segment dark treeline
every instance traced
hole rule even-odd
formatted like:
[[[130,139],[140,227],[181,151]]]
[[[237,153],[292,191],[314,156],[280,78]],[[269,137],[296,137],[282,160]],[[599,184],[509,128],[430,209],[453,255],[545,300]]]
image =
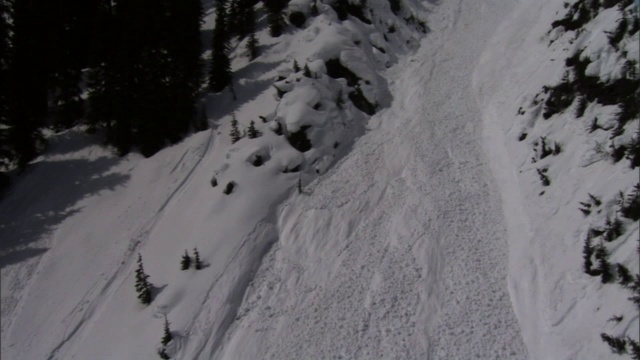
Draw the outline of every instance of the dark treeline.
[[[231,38],[236,35],[239,40],[247,39],[246,45],[249,52],[250,61],[254,59],[258,56],[258,44],[255,33],[256,29],[255,0],[217,0],[215,6],[216,23],[213,32],[211,48],[212,50],[208,84],[210,90],[217,93],[222,91],[228,87],[232,87],[232,79],[231,62],[228,54]]]
[[[107,145],[114,146],[122,156],[136,147],[144,156],[150,156],[167,144],[179,141],[194,123],[196,98],[201,87],[200,28],[203,13],[200,0],[0,0],[0,166],[6,169],[15,166],[23,168],[37,155],[43,144],[42,129],[49,127],[55,130],[67,129],[84,120],[95,130],[103,130]],[[85,89],[89,95],[86,101],[80,96]]]

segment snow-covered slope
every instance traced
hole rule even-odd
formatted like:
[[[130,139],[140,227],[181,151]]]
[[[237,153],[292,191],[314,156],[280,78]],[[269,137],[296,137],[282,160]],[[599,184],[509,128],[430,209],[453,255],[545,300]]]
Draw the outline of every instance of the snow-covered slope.
[[[156,359],[166,314],[174,337],[166,351],[175,359],[525,359],[600,359],[612,354],[599,333],[632,334],[638,323],[625,290],[582,273],[581,254],[584,234],[614,212],[615,194],[638,180],[625,162],[585,161],[590,139],[584,136],[585,119],[614,113],[605,106],[589,105],[582,120],[571,119],[571,109],[544,121],[531,102],[543,86],[559,82],[570,49],[587,48],[589,54],[601,53],[598,75],[614,74],[623,62],[608,50],[601,31],[615,27],[615,7],[602,12],[580,37],[549,31],[566,10],[559,1],[519,0],[367,1],[364,13],[340,14],[334,1],[317,1],[319,16],[311,16],[311,1],[294,0],[286,12],[302,11],[307,17],[302,29],[291,27],[281,38],[270,38],[259,3],[261,56],[249,63],[243,41],[232,48],[236,101],[228,91],[202,99],[212,128],[146,159],[134,154],[117,159],[80,127],[51,137],[52,147],[21,177],[0,205],[0,262],[2,274],[2,359]],[[608,245],[612,259],[634,269],[639,265],[633,250],[639,222],[625,221],[625,235]],[[139,252],[155,289],[152,304],[144,307],[135,298],[133,270]],[[533,142],[543,136],[562,143],[562,153],[530,164]],[[262,136],[232,143],[229,134],[233,116],[245,130],[252,119]],[[179,271],[180,255],[197,247],[204,264],[203,270]],[[577,209],[590,193],[603,199],[602,212],[585,219]],[[545,164],[552,184],[543,188],[534,169]],[[638,55],[637,33],[625,43],[629,58]],[[628,314],[616,325],[606,319],[620,313]],[[311,75],[293,71],[294,61],[302,68],[307,65]],[[207,14],[205,30],[213,27],[213,14]],[[231,182],[236,185],[228,196],[222,190]],[[631,135],[639,122],[633,120],[626,132]]]
[[[481,59],[474,78],[479,101],[482,105],[485,128],[483,133],[494,172],[502,193],[504,211],[509,231],[509,283],[514,305],[530,355],[537,359],[602,359],[616,356],[601,338],[601,332],[638,341],[640,328],[638,310],[628,299],[633,292],[614,283],[621,279],[615,277],[611,284],[603,284],[599,277],[588,276],[584,271],[583,248],[586,238],[594,247],[601,242],[610,254],[609,262],[623,264],[635,275],[640,269],[638,247],[640,239],[638,220],[625,217],[617,201],[620,191],[627,197],[640,179],[638,168],[630,168],[630,159],[613,160],[610,145],[627,145],[640,140],[638,113],[625,124],[621,134],[615,135],[620,103],[604,104],[602,99],[588,100],[581,116],[578,112],[582,96],[578,91],[567,109],[545,119],[548,95],[541,89],[563,82],[563,73],[568,72],[570,80],[578,75],[565,59],[577,56],[592,60],[584,72],[606,83],[629,76],[622,70],[626,61],[639,60],[639,32],[630,25],[622,40],[612,45],[609,40],[623,17],[630,19],[639,15],[630,0],[608,8],[597,6],[598,2],[576,1],[565,5],[556,1],[533,1],[522,3],[508,20],[503,23]],[[580,3],[595,9],[593,18],[575,31],[551,26],[558,20],[570,17],[572,6]],[[623,228],[621,236],[609,242],[595,232],[607,228],[607,220],[620,219]],[[562,151],[542,156],[542,136],[549,147],[559,144]],[[545,169],[550,184],[545,187],[535,169]],[[622,94],[635,97],[638,104],[637,84],[635,90],[627,90]],[[622,320],[612,321],[613,316],[623,316]],[[593,130],[593,122],[603,126]]]

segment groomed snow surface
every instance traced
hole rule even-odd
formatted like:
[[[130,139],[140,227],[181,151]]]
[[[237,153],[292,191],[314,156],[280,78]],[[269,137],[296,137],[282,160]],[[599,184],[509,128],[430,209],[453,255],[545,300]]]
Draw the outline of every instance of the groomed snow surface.
[[[550,23],[562,15],[562,3],[551,0],[478,0],[405,1],[400,16],[392,17],[387,0],[368,0],[374,26],[351,19],[342,22],[319,0],[321,15],[307,20],[305,27],[272,40],[267,34],[264,17],[260,21],[261,57],[249,64],[241,44],[233,50],[237,102],[227,92],[206,98],[211,130],[195,134],[149,159],[133,154],[118,159],[78,128],[51,137],[52,147],[17,182],[0,205],[0,263],[2,267],[2,359],[157,359],[165,314],[174,336],[166,351],[175,359],[600,359],[612,356],[598,335],[604,331],[618,334],[638,326],[638,317],[627,318],[614,329],[605,319],[620,312],[632,313],[624,292],[602,291],[602,284],[581,272],[582,221],[576,207],[588,191],[606,196],[606,181],[623,187],[634,183],[632,171],[598,162],[592,166],[552,168],[554,182],[545,198],[528,162],[531,151],[516,140],[517,132],[531,123],[514,115],[545,84],[556,83],[565,58],[555,55],[568,42],[559,39],[555,50],[547,47]],[[362,94],[380,110],[369,119],[348,101],[338,107],[335,91],[348,88],[345,79],[328,78],[323,62],[335,58],[361,78]],[[154,300],[147,308],[137,302],[133,274],[138,251],[154,286]],[[273,131],[282,125],[285,135],[311,124],[308,134],[314,149],[301,154]],[[232,111],[244,129],[253,119],[263,136],[231,144],[228,134]],[[634,222],[613,257],[638,268],[632,253],[639,226]],[[180,255],[198,246],[205,269],[179,271]],[[412,13],[427,20],[429,32],[425,35],[398,20]],[[576,127],[547,128],[568,144],[587,140],[573,136]],[[315,73],[312,79],[290,72],[293,59]],[[574,145],[565,164],[574,164],[587,146]],[[272,85],[278,75],[286,93],[279,99]],[[229,196],[221,191],[231,180],[237,185]],[[393,25],[397,31],[385,40],[382,31]],[[294,1],[296,9],[307,9],[308,1]],[[214,24],[209,12],[204,28]],[[254,166],[258,154],[265,164]],[[302,164],[302,173],[289,171]],[[296,190],[300,178],[303,192]]]

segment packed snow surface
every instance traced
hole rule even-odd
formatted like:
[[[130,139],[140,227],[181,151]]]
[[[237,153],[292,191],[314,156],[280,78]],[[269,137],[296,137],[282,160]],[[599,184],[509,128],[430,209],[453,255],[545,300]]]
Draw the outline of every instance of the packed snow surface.
[[[322,179],[311,184],[302,196],[295,196],[282,205],[278,223],[280,239],[267,256],[247,292],[236,321],[228,332],[223,352],[225,358],[299,359],[303,358],[450,359],[479,358],[514,359],[527,357],[506,286],[507,245],[498,192],[490,174],[479,140],[482,116],[471,91],[473,65],[494,30],[494,24],[510,9],[502,2],[442,2],[429,17],[430,34],[425,38],[419,51],[385,74],[393,83],[391,87],[394,98],[391,107],[372,117],[368,134],[359,139],[350,153]]]

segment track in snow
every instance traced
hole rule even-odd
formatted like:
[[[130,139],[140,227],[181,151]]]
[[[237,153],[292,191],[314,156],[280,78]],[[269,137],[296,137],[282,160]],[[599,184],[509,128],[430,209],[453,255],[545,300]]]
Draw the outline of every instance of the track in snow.
[[[424,41],[418,53],[386,74],[395,81],[392,92],[395,97],[392,106],[372,119],[374,129],[356,143],[352,152],[310,190],[308,194],[285,203],[280,218],[280,241],[266,259],[246,297],[237,322],[233,325],[220,358],[251,358],[257,356],[274,359],[317,358],[453,359],[470,358],[520,359],[528,357],[507,291],[507,242],[498,192],[493,182],[481,143],[481,114],[470,88],[475,63],[500,19],[507,14],[511,6],[503,1],[445,1],[431,14],[429,24],[433,31]]]

